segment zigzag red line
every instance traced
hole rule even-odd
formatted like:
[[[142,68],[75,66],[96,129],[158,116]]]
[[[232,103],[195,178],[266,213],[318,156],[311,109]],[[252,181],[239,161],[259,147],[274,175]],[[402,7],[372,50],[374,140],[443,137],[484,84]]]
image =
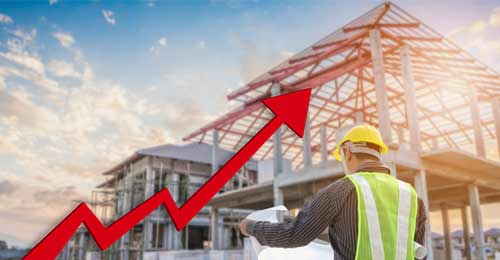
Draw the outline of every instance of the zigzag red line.
[[[177,230],[184,228],[188,223],[255,153],[282,124],[286,123],[298,136],[302,137],[310,95],[310,89],[308,89],[264,100],[265,105],[275,114],[274,118],[270,121],[192,196],[179,209],[167,189],[163,189],[107,227],[97,218],[85,203],[81,203],[26,255],[23,260],[54,259],[62,249],[83,222],[96,243],[103,251],[163,203]],[[285,106],[292,103],[294,106]]]
[[[82,203],[78,206],[38,244],[22,259],[28,260],[35,259],[54,259],[82,223],[86,226],[89,232],[95,240],[100,249],[104,250],[117,240],[124,234],[162,204],[164,205],[178,231],[181,230],[218,191],[258,149],[279,127],[284,122],[275,116],[251,141],[236,154],[191,197],[184,204],[181,208],[177,208],[177,206],[171,195],[167,189],[163,189],[138,206],[106,228],[101,221],[97,218],[85,203]]]

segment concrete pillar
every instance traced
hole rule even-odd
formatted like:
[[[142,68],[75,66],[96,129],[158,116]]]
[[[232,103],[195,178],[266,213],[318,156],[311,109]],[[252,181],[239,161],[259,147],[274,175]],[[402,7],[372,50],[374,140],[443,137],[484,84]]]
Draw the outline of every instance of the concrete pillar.
[[[274,181],[279,174],[283,173],[283,161],[281,145],[281,128],[273,134],[273,169]],[[276,180],[273,184],[273,190],[274,204],[275,206],[284,204],[284,200],[283,193],[277,186]],[[279,96],[281,92],[280,84],[274,83],[271,88],[271,92],[272,96]]]
[[[281,173],[283,172],[283,162],[281,144],[281,126],[280,129],[274,133],[273,138],[273,157],[274,163],[273,172],[275,177]],[[272,96],[279,96],[281,92],[279,84],[275,83],[271,88]]]
[[[219,234],[220,230],[218,221],[219,215],[218,209],[216,208],[212,208],[210,212],[210,233],[211,243],[212,249],[215,250],[219,249]]]
[[[166,222],[163,231],[163,239],[161,247],[163,249],[168,249],[169,247],[169,233],[168,228],[169,230],[169,226]]]
[[[69,244],[67,243],[64,247],[62,253],[60,255],[60,259],[64,260],[68,260],[70,259],[69,252]]]
[[[491,102],[492,106],[492,110],[495,124],[495,130],[497,143],[497,147],[499,156],[500,156],[500,98],[496,97],[493,97]]]
[[[355,112],[355,122],[358,124],[360,124],[364,122],[364,115],[362,111],[359,111]]]
[[[285,205],[284,204],[284,195],[282,190],[274,185],[273,187],[274,205],[275,206]]]
[[[468,187],[469,197],[469,201],[471,212],[472,221],[475,240],[476,250],[476,258],[481,260],[486,259],[485,256],[484,249],[485,245],[483,228],[482,221],[482,217],[480,205],[480,200],[478,187],[474,184],[470,184]]]
[[[400,128],[397,130],[398,144],[400,145],[404,143],[405,142],[404,137],[404,132],[402,128]]]
[[[382,160],[386,166],[390,169],[390,174],[395,178],[397,178],[397,174],[396,155],[396,151],[390,147],[388,153],[382,155]]]
[[[328,144],[327,129],[326,125],[322,124],[320,128],[320,140],[321,156],[321,160],[322,162],[326,162],[328,159]]]
[[[179,174],[174,171],[175,159],[170,161],[169,171],[166,177],[167,179],[167,187],[172,196],[174,201],[179,202]],[[182,236],[181,232],[177,231],[175,227],[171,221],[167,226],[167,248],[170,250],[176,250],[181,248],[181,236]]]
[[[410,50],[409,46],[405,45],[400,50],[401,70],[405,92],[407,119],[410,137],[410,141],[411,147],[415,147],[420,154],[421,148],[420,131],[418,123],[418,116],[415,89],[414,81],[412,72]]]
[[[441,213],[442,217],[444,238],[445,246],[445,259],[447,260],[451,260],[451,252],[452,248],[451,243],[450,230],[449,219],[447,205],[445,204],[441,204]]]
[[[152,158],[148,156],[148,164],[146,168],[145,191],[145,199],[147,199],[152,196],[154,192],[155,178],[155,173],[152,166]],[[149,216],[144,219],[143,224],[143,243],[144,249],[151,249],[152,247],[153,224],[150,216]]]
[[[467,260],[472,260],[471,246],[470,233],[469,225],[468,220],[466,206],[463,206],[461,209],[462,224],[462,228],[464,235],[464,244],[465,256]]]
[[[310,125],[309,116],[307,116],[307,119],[304,131],[303,142],[303,156],[304,168],[308,168],[312,166],[312,159],[311,144]]]
[[[432,140],[432,149],[435,150],[439,149],[439,143],[437,137],[433,137]]]
[[[79,240],[78,249],[78,259],[84,259],[84,251],[85,237],[85,233],[82,231],[78,233],[78,238],[79,236],[78,242]]]
[[[426,174],[425,170],[422,169],[416,173],[414,178],[415,188],[419,198],[422,200],[425,208],[426,219],[425,226],[424,245],[427,250],[427,260],[433,260],[432,242],[431,231],[429,211],[429,205],[427,185]]]
[[[479,104],[477,98],[477,94],[475,90],[473,88],[469,94],[470,107],[471,111],[472,123],[474,129],[474,133],[476,152],[477,155],[483,157],[486,155],[484,141],[481,128],[480,114],[479,109]]]
[[[419,155],[422,151],[420,132],[418,121],[418,113],[416,99],[416,93],[412,71],[411,59],[409,46],[406,45],[401,47],[400,52],[401,70],[405,92],[405,98],[409,136],[410,147],[414,148]],[[426,174],[425,170],[421,169],[416,173],[414,181],[417,194],[422,199],[425,209],[426,218],[425,229],[426,229],[425,236],[425,246],[427,250],[427,260],[433,260],[433,255],[432,242],[429,209],[429,205],[427,183]]]
[[[384,140],[388,144],[392,143],[390,119],[386,85],[384,70],[383,53],[380,31],[374,29],[370,31],[370,44],[374,79],[375,83],[376,97],[377,109],[379,125],[379,129]]]
[[[175,170],[175,160],[172,159],[170,162],[169,169],[166,177],[167,181],[167,185],[166,185],[168,189],[171,194],[173,200],[179,203],[179,179],[180,179],[179,175]]]
[[[219,167],[218,163],[217,153],[219,145],[219,134],[218,130],[213,130],[213,137],[212,156],[212,174],[214,174],[217,172]]]
[[[218,234],[217,238],[218,244],[218,249],[222,250],[226,248],[224,245],[225,243],[224,239],[226,238],[224,233],[225,227],[224,220],[223,216],[218,215],[221,217],[218,217],[218,228],[217,230]]]
[[[132,182],[132,178],[130,170],[125,166],[123,170],[124,172],[124,177],[122,181],[122,186],[123,184],[124,191],[119,199],[122,200],[121,203],[122,206],[120,212],[121,215],[125,214],[131,210],[131,196]],[[120,259],[125,260],[129,260],[129,248],[130,236],[130,232],[127,232],[121,237],[120,242]]]
[[[167,246],[166,246],[168,250],[177,250],[181,249],[182,245],[182,231],[177,231],[174,224],[170,221],[166,226],[166,231],[167,235],[166,240]]]

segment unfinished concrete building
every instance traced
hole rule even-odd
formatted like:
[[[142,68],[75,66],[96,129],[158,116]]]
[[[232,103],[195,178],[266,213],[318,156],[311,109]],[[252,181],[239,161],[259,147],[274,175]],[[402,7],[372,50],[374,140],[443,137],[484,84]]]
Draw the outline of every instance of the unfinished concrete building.
[[[92,193],[90,205],[95,214],[106,224],[111,223],[131,210],[164,187],[168,188],[179,207],[227,160],[231,157],[234,153],[206,144],[193,143],[181,146],[165,145],[142,149],[102,174],[109,177],[107,181],[103,183]],[[195,257],[206,254],[205,249],[212,248],[224,249],[226,251],[217,253],[229,259],[241,259],[243,238],[239,233],[238,222],[251,211],[235,209],[222,209],[213,211],[206,206],[180,233],[176,230],[164,207],[159,207],[131,231],[126,234],[108,250],[101,252],[85,228],[81,227],[59,256],[61,260],[80,259],[145,259],[160,257],[162,259]],[[249,160],[220,192],[227,192],[231,190],[244,188],[256,184],[257,178],[257,163]],[[209,240],[209,233],[216,233],[217,241]],[[210,223],[211,219],[217,219],[218,223]],[[216,227],[212,231],[210,227]]]
[[[480,204],[500,202],[500,166],[498,156],[500,148],[500,75],[477,60],[465,51],[411,15],[392,3],[385,3],[373,9],[263,74],[243,87],[227,95],[229,100],[240,102],[241,106],[187,136],[184,140],[209,143],[236,151],[273,116],[260,101],[264,98],[308,88],[313,89],[305,135],[302,140],[284,126],[256,155],[255,160],[274,159],[274,180],[217,195],[209,204],[213,207],[228,207],[258,209],[284,204],[289,208],[300,208],[304,202],[322,187],[343,176],[342,167],[330,155],[343,132],[353,125],[364,122],[378,127],[391,151],[383,158],[399,179],[412,183],[429,211],[442,211],[447,259],[451,259],[451,249],[448,210],[452,208],[462,209],[463,229],[466,233],[473,230],[475,247],[471,246],[470,238],[465,241],[466,255],[469,260],[474,253],[480,259],[485,259],[484,250],[485,246]],[[283,169],[284,158],[292,161],[293,169],[289,171]],[[426,245],[431,245],[430,226],[427,222]],[[473,226],[469,227],[466,213],[470,209]]]
[[[456,45],[394,4],[385,2],[317,42],[228,95],[228,100],[240,102],[241,106],[187,136],[183,140],[196,143],[179,147],[172,154],[157,148],[141,150],[105,174],[113,177],[101,186],[113,195],[94,195],[98,197],[116,196],[117,204],[109,203],[117,210],[114,218],[123,214],[162,187],[168,187],[181,203],[222,164],[228,159],[232,151],[237,151],[274,116],[259,102],[264,98],[308,88],[313,89],[305,134],[302,140],[284,126],[255,155],[254,160],[272,163],[271,176],[261,176],[251,161],[229,186],[235,189],[226,189],[209,202],[209,206],[194,219],[186,230],[178,233],[173,229],[164,210],[158,210],[103,254],[115,254],[112,259],[138,259],[154,251],[153,259],[165,259],[164,251],[205,247],[207,243],[213,252],[230,252],[229,248],[241,248],[239,242],[231,242],[228,225],[239,218],[230,215],[243,216],[248,212],[240,209],[255,210],[283,204],[294,212],[321,188],[343,176],[341,165],[330,156],[340,138],[347,129],[359,123],[367,123],[378,127],[391,150],[383,159],[393,170],[394,176],[414,185],[428,211],[441,211],[444,225],[445,258],[450,260],[452,255],[448,213],[448,209],[461,209],[464,233],[474,232],[473,247],[467,235],[463,241],[466,259],[485,259],[485,244],[480,205],[500,201],[500,75]],[[72,242],[73,248],[82,248],[88,239],[78,239],[78,234]],[[196,259],[196,256],[180,254],[167,256],[177,259]],[[431,249],[431,230],[427,222],[426,246]],[[433,259],[433,250],[429,250],[428,259]],[[468,215],[472,217],[472,228],[468,224]],[[95,204],[106,205],[106,198]],[[190,183],[183,188],[176,183]]]

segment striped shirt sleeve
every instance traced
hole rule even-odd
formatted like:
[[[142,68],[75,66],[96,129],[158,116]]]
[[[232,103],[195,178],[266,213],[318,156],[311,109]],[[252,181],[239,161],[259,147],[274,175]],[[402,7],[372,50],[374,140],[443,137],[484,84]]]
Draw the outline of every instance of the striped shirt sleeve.
[[[287,220],[281,223],[273,223],[262,221],[248,224],[248,232],[258,240],[260,244],[273,247],[290,248],[304,246],[319,236],[333,221],[338,214],[342,207],[341,199],[346,196],[337,196],[341,194],[331,191],[338,190],[338,186],[342,186],[344,179],[330,185],[319,191],[299,212],[296,218]]]
[[[419,197],[418,202],[417,220],[416,227],[415,236],[414,240],[418,243],[422,245],[424,245],[425,226],[425,223],[427,219],[426,215],[426,211],[422,200]]]

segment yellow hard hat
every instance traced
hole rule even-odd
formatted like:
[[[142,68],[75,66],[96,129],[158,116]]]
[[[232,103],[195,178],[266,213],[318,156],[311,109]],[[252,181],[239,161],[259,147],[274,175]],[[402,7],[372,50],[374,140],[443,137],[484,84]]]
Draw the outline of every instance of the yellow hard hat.
[[[340,148],[344,143],[349,141],[353,143],[357,143],[364,142],[373,144],[379,146],[381,154],[387,153],[388,149],[384,142],[380,133],[377,129],[372,126],[366,124],[362,124],[354,127],[350,129],[337,145],[333,155],[336,160],[341,161],[342,159],[340,153]]]

